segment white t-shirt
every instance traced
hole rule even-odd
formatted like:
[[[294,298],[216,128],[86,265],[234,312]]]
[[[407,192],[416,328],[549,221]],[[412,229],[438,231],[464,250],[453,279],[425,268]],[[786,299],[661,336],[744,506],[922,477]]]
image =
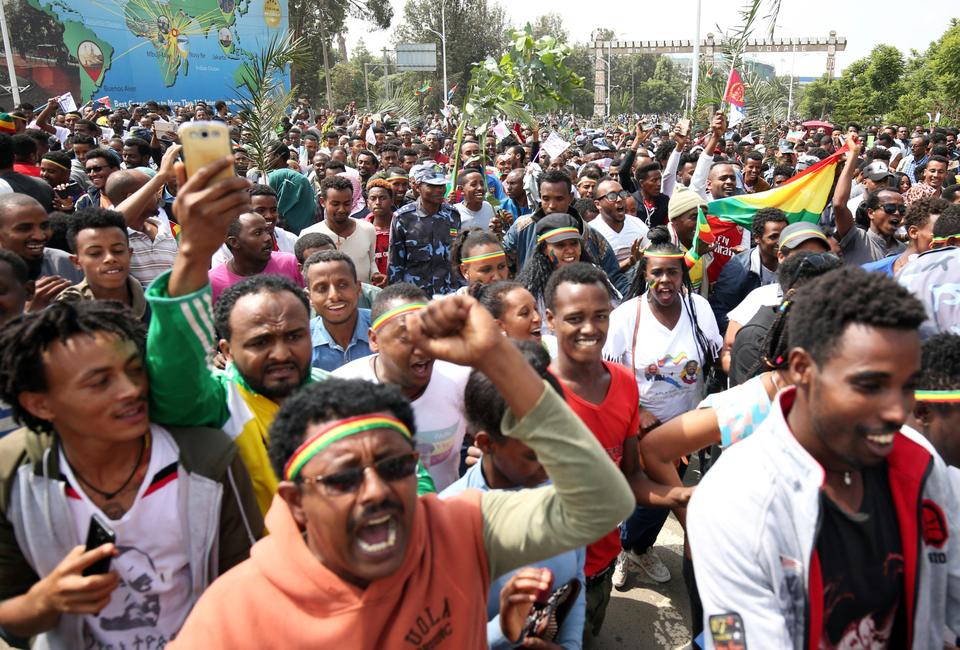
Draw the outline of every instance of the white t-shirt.
[[[703,388],[703,359],[696,342],[686,299],[682,300],[682,313],[673,331],[668,329],[657,320],[645,293],[620,305],[611,314],[607,339],[603,351],[604,357],[634,369],[640,394],[640,405],[651,412],[662,422],[695,408],[702,398]],[[715,318],[707,300],[698,295],[691,295],[699,327],[715,353],[721,347],[722,341]],[[637,328],[638,303],[640,307],[640,322]]]
[[[274,234],[278,252],[295,253],[295,245],[298,238],[295,234],[285,230],[279,227],[275,227]],[[220,248],[215,252],[211,260],[211,269],[223,264],[231,260],[233,256],[226,244],[221,244]]]
[[[778,306],[783,298],[779,283],[772,283],[754,289],[732,310],[727,315],[729,320],[745,326],[763,306]]]
[[[430,381],[424,393],[411,403],[414,413],[417,430],[414,439],[421,460],[434,482],[439,493],[459,478],[460,453],[466,429],[466,419],[464,413],[464,392],[471,368],[438,360],[434,362]],[[373,368],[373,360],[376,354],[349,362],[332,373],[335,377],[363,379],[379,383]]]
[[[481,228],[485,230],[489,228],[489,225],[494,215],[493,209],[491,205],[483,200],[480,210],[476,211],[470,210],[463,202],[455,204],[454,207],[460,214],[461,218],[461,229],[472,228]]]
[[[589,226],[601,234],[611,246],[618,261],[621,262],[629,257],[633,244],[637,239],[641,239],[641,249],[648,245],[647,234],[649,230],[645,223],[635,216],[625,215],[623,227],[619,233],[609,226],[604,220],[601,214],[590,222]]]
[[[339,250],[348,255],[355,263],[358,279],[362,282],[370,282],[372,275],[376,270],[374,263],[374,258],[376,250],[376,230],[374,225],[362,219],[352,219],[356,226],[353,233],[347,238],[340,237],[329,228],[323,220],[302,230],[299,237],[315,232],[326,234],[333,240]]]
[[[79,540],[86,540],[92,514],[97,513],[115,532],[119,556],[111,559],[111,570],[119,574],[120,582],[109,603],[97,616],[89,615],[83,617],[84,648],[125,648],[146,647],[145,640],[152,637],[156,647],[163,647],[177,634],[191,608],[192,594],[187,538],[183,530],[178,500],[178,449],[170,434],[159,425],[151,425],[151,453],[147,473],[132,506],[120,520],[110,520],[87,498],[61,450],[59,462],[61,471],[67,482],[66,496]]]

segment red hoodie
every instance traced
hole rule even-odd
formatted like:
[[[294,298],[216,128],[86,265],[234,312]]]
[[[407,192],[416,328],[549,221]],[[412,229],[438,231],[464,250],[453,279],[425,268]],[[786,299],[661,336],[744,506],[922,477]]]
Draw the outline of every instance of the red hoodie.
[[[472,490],[442,502],[434,495],[418,497],[414,525],[404,563],[394,575],[371,584],[364,590],[341,580],[318,561],[308,548],[287,504],[276,495],[264,522],[272,534],[253,545],[250,558],[217,579],[202,596],[170,648],[236,649],[241,648],[326,648],[338,650],[486,649],[487,597],[490,581],[480,508],[480,492]]]

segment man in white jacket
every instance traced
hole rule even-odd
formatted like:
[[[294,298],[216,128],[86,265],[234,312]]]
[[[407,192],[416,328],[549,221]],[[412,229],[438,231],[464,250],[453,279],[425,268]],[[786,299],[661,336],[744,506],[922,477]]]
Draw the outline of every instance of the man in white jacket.
[[[687,522],[699,593],[703,604],[706,648],[941,648],[943,626],[960,631],[960,548],[957,541],[957,503],[942,459],[904,423],[913,406],[915,382],[920,368],[920,341],[917,330],[925,315],[921,303],[889,278],[846,265],[819,278],[798,291],[787,322],[791,387],[779,393],[766,420],[753,436],[730,449],[703,480],[691,500]]]

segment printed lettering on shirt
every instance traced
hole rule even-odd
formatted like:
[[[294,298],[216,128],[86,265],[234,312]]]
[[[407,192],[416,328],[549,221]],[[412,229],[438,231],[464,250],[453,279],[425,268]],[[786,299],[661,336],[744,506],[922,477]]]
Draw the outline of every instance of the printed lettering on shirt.
[[[455,423],[445,428],[431,431],[418,431],[415,438],[416,446],[426,467],[431,467],[442,463],[447,460],[454,451],[455,434],[459,423]]]
[[[442,606],[426,606],[416,618],[403,640],[418,650],[431,650],[442,646],[443,641],[451,637],[453,633],[452,631],[451,612],[448,598],[444,597]]]
[[[709,630],[716,650],[746,650],[745,630],[741,616],[734,612],[710,616],[708,620]]]

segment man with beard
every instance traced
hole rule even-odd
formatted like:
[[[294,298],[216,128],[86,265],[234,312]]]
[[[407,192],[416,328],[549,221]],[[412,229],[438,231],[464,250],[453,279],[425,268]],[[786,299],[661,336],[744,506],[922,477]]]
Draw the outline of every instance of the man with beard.
[[[307,388],[284,404],[270,432],[272,460],[284,479],[266,521],[272,534],[251,552],[251,560],[207,592],[171,648],[212,648],[313,647],[367,650],[418,648],[486,650],[487,597],[491,581],[512,570],[579,547],[614,527],[633,505],[630,490],[599,444],[501,332],[488,312],[469,296],[450,296],[392,319],[391,325],[405,328],[410,343],[432,358],[475,367],[488,378],[510,407],[499,427],[504,435],[527,445],[539,459],[553,484],[534,490],[481,492],[472,490],[442,501],[432,496],[417,498],[413,476],[421,434],[418,415],[395,389],[361,381],[335,379]],[[551,574],[543,570],[502,611],[502,629],[515,644],[537,593],[544,597],[550,588]]]
[[[918,327],[925,318],[923,304],[888,277],[848,265],[821,276],[800,288],[788,308],[788,388],[781,390],[757,433],[725,452],[696,489],[688,508],[687,527],[704,614],[707,648],[729,647],[736,641],[764,648],[838,647],[905,648],[941,648],[944,626],[960,630],[957,505],[945,464],[905,422],[913,408],[922,355]]]
[[[590,226],[605,238],[613,250],[621,269],[625,270],[631,266],[635,258],[634,253],[646,247],[648,228],[640,218],[627,214],[625,204],[629,194],[617,181],[609,178],[600,182],[595,189],[594,199],[600,218],[592,221]]]
[[[282,276],[261,274],[245,278],[225,290],[213,309],[208,271],[213,254],[225,240],[237,217],[244,216],[247,228],[261,231],[260,249],[271,248],[264,218],[250,212],[249,182],[238,177],[212,182],[216,173],[229,167],[233,160],[226,158],[203,167],[187,181],[181,164],[177,167],[179,190],[175,210],[181,225],[181,250],[171,270],[154,280],[146,294],[152,313],[147,343],[147,366],[151,381],[151,411],[156,421],[171,425],[209,426],[223,429],[234,441],[251,476],[260,510],[266,513],[278,483],[267,456],[268,429],[281,403],[302,384],[324,378],[325,372],[311,368],[312,349],[309,324],[310,310],[302,285]],[[217,348],[229,362],[224,372],[210,369],[206,358]]]

